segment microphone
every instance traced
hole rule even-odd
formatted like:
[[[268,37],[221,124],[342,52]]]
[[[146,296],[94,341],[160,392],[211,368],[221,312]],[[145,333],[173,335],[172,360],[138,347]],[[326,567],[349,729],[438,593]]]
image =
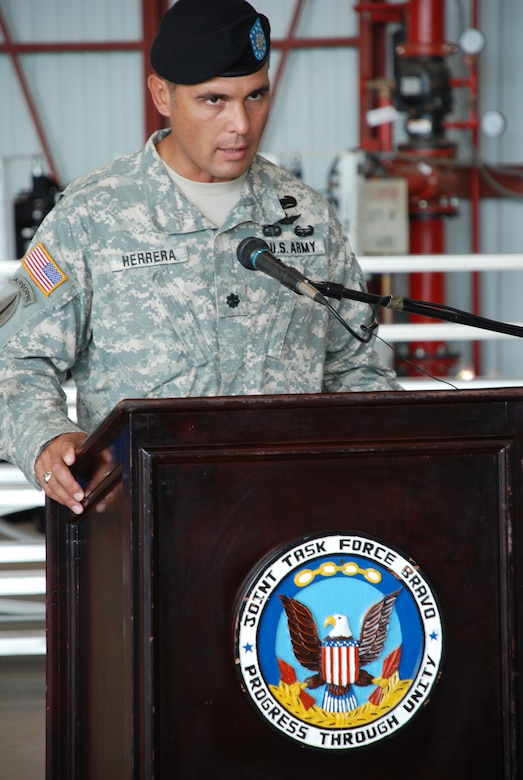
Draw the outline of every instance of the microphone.
[[[241,241],[237,248],[237,258],[244,268],[251,270],[259,270],[267,274],[298,294],[301,294],[323,305],[329,305],[326,299],[301,272],[282,263],[276,256],[272,254],[266,242],[262,239],[254,237],[247,237]]]

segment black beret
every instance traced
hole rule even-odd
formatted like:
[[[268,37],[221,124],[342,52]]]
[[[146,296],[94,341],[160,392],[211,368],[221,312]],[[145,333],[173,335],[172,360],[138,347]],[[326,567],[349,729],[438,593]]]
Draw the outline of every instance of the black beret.
[[[162,18],[157,35],[153,41],[150,58],[152,67],[158,75],[173,83],[182,84],[196,84],[218,76],[240,76],[250,74],[258,70],[267,62],[270,49],[270,26],[268,18],[259,13],[245,0],[177,0]]]

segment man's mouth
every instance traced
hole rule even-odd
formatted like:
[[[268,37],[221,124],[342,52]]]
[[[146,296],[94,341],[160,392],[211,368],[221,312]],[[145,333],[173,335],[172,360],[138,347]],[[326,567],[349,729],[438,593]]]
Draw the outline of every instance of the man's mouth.
[[[228,160],[235,160],[242,159],[245,155],[248,148],[245,144],[240,146],[228,147],[221,147],[220,150],[221,154]]]

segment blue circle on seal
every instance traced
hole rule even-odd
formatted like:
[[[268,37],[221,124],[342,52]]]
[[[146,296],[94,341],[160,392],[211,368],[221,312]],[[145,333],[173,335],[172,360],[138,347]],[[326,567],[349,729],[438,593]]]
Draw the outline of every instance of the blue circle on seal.
[[[380,540],[359,534],[330,534],[305,538],[275,554],[259,569],[243,597],[237,618],[236,657],[244,688],[263,717],[287,736],[313,747],[333,749],[360,747],[385,738],[404,726],[427,700],[439,675],[442,653],[442,624],[436,599],[419,566]]]

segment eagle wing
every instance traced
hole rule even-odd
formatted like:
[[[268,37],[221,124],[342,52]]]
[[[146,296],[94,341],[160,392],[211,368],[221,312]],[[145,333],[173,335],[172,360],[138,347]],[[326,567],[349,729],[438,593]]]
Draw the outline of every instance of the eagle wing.
[[[302,666],[314,672],[319,672],[321,668],[321,642],[315,622],[311,612],[304,604],[288,596],[279,593],[287,618],[292,647],[295,657]]]
[[[386,596],[380,601],[373,605],[366,613],[363,620],[359,645],[359,657],[360,665],[370,663],[378,658],[383,649],[385,642],[392,609],[401,590],[395,592]]]

